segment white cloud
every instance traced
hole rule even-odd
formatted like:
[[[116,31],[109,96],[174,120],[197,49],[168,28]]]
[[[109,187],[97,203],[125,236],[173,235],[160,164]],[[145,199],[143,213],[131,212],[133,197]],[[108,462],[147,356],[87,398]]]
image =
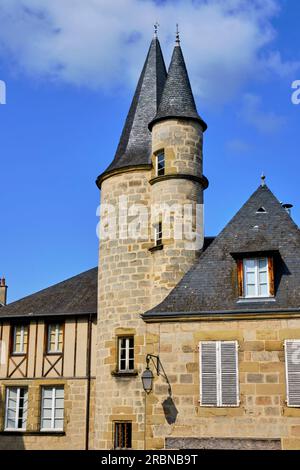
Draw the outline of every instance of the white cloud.
[[[242,139],[236,138],[237,139],[232,139],[227,142],[226,145],[228,151],[235,154],[243,154],[247,153],[250,149],[250,145]]]
[[[273,42],[275,35],[271,22],[278,11],[278,0],[182,0],[171,0],[163,2],[147,0],[0,0],[0,54],[10,57],[14,69],[35,77],[45,77],[85,87],[113,90],[135,84],[143,63],[153,30],[152,25],[156,20],[161,24],[159,35],[168,63],[173,46],[175,25],[179,21],[183,48],[189,70],[194,91],[203,102],[225,102],[233,96],[241,86],[258,72],[270,68],[280,75],[296,68],[299,64],[285,63],[277,50],[269,57],[260,53]]]
[[[242,105],[240,112],[240,117],[244,119],[244,121],[253,127],[257,130],[262,133],[267,134],[277,133],[282,127],[286,121],[285,117],[277,114],[273,112],[264,110],[262,100],[258,95],[248,93],[243,96],[243,100]]]

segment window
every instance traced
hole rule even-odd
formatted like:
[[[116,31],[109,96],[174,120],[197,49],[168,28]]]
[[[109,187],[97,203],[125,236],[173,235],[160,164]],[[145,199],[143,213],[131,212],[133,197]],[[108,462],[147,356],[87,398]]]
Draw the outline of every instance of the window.
[[[43,387],[42,390],[41,422],[41,431],[52,431],[63,430],[64,422],[64,387]]]
[[[51,324],[49,325],[48,326],[48,331],[47,352],[49,353],[62,353],[63,347],[63,325],[61,324]]]
[[[6,398],[5,421],[5,430],[26,430],[27,415],[28,403],[28,393],[27,388],[21,387],[8,387],[6,391]]]
[[[132,447],[132,423],[130,422],[117,422],[113,425],[115,425],[114,432],[114,448],[117,449],[127,449]]]
[[[158,246],[162,245],[162,222],[160,221],[155,225],[154,226],[154,235],[155,245]]]
[[[156,156],[156,175],[159,176],[163,176],[165,173],[165,156],[163,151],[161,152],[159,152]]]
[[[14,326],[13,331],[12,352],[14,354],[26,354],[27,352],[28,338],[28,326],[26,325],[16,325],[18,326]]]
[[[300,407],[300,340],[285,340],[285,363],[286,373],[287,395],[287,405],[291,407]]]
[[[238,261],[239,294],[240,297],[251,298],[264,298],[274,296],[274,279],[273,258],[263,257],[257,258],[247,258]]]
[[[132,336],[128,337],[119,337],[118,340],[118,354],[119,358],[118,363],[118,367],[120,372],[124,372],[133,371],[134,369],[134,338],[135,337]]]
[[[217,407],[228,406],[239,406],[238,373],[238,345],[236,341],[210,341],[208,342],[200,342],[199,353],[200,351],[200,402],[201,406],[213,406]]]

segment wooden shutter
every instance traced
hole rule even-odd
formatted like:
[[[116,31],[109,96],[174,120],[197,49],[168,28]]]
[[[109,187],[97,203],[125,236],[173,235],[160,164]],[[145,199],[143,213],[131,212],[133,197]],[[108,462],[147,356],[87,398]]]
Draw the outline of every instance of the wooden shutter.
[[[243,265],[243,261],[242,259],[238,259],[237,262],[238,284],[238,293],[239,297],[243,297],[244,293],[244,284]]]
[[[236,406],[239,404],[238,377],[238,346],[236,341],[231,342],[227,341],[220,343],[220,357],[221,373],[220,377],[221,379],[220,388],[221,394],[220,398],[220,402],[222,406]]]
[[[236,341],[211,341],[209,342],[201,342],[199,346],[200,356],[200,404],[203,406],[237,406],[239,403],[238,376],[238,345]]]
[[[300,407],[300,340],[285,340],[285,358],[286,374],[287,396],[287,405],[291,407]]]
[[[274,276],[274,264],[273,257],[269,257],[268,260],[268,267],[269,285],[269,294],[270,296],[274,296],[275,295]]]
[[[217,369],[217,342],[215,341],[213,342],[201,342],[199,347],[200,357],[200,404],[204,406],[218,406],[218,392]]]

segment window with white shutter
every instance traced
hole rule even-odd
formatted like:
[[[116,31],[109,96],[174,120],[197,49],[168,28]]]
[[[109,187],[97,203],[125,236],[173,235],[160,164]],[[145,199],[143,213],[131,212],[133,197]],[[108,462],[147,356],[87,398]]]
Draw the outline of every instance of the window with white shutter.
[[[199,348],[200,356],[200,402],[201,406],[213,406],[217,407],[234,406],[239,406],[238,367],[238,345],[237,341],[208,341],[206,342],[200,342]]]
[[[285,340],[285,361],[286,375],[287,397],[287,405],[291,407],[300,407],[300,340]]]

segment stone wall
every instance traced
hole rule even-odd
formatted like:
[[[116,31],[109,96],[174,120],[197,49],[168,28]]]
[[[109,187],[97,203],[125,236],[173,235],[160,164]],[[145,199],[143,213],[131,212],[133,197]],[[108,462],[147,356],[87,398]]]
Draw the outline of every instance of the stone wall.
[[[152,131],[152,151],[154,156],[159,150],[164,150],[165,156],[167,174],[186,174],[202,177],[202,163],[203,157],[202,153],[203,141],[203,134],[201,126],[198,122],[185,120],[177,120],[167,120],[154,124]],[[152,177],[155,177],[155,165],[153,165]]]
[[[120,197],[126,196],[129,209],[133,204],[143,205],[148,211],[146,223],[147,228],[145,237],[141,240],[131,239],[129,233],[121,229],[122,219],[116,218],[116,239],[100,239],[99,266],[99,289],[96,398],[95,447],[104,449],[111,448],[113,444],[113,432],[114,420],[129,420],[133,422],[133,448],[140,449],[145,448],[144,405],[144,396],[140,376],[145,367],[146,354],[153,352],[153,347],[145,345],[145,325],[139,315],[164,299],[180,280],[184,274],[194,263],[196,255],[194,245],[186,247],[186,240],[174,240],[174,236],[163,227],[163,250],[150,250],[154,247],[152,222],[158,222],[151,217],[152,205],[164,203],[170,205],[191,203],[194,210],[191,216],[192,229],[196,229],[196,203],[202,204],[203,190],[200,179],[202,175],[202,131],[200,125],[192,121],[180,121],[172,120],[154,125],[152,133],[153,160],[158,150],[164,149],[166,161],[166,176],[172,175],[177,177],[154,183],[154,170],[130,169],[113,175],[103,181],[101,189],[101,204],[107,204],[119,209]],[[124,334],[135,335],[135,373],[125,377],[117,373],[117,344],[118,336]],[[107,227],[111,220],[102,217],[102,227]],[[177,178],[182,174],[192,178]],[[127,222],[133,222],[135,214]]]
[[[143,426],[143,417],[144,413],[142,384],[139,376],[133,375],[128,377],[111,375],[117,369],[117,341],[118,335],[134,334],[135,348],[135,366],[137,372],[141,372],[145,366],[145,358],[146,352],[144,344],[145,326],[140,317],[141,313],[150,307],[150,296],[151,254],[148,249],[151,245],[150,240],[130,240],[125,233],[124,241],[119,237],[115,240],[101,240],[99,259],[99,298],[97,359],[95,441],[95,448],[106,449],[113,447],[113,424],[115,420],[128,420],[133,421],[133,444],[135,448],[142,449],[144,441]],[[116,175],[104,181],[101,190],[101,203],[107,203],[118,207],[119,201],[119,196],[128,195],[128,205],[135,203],[144,204],[148,209],[150,187],[149,182],[150,172],[144,171],[133,171]],[[119,225],[117,220],[117,230]]]
[[[300,320],[292,319],[281,320],[204,321],[153,323],[147,324],[147,343],[160,358],[170,381],[172,388],[172,398],[168,397],[167,386],[162,377],[156,379],[153,393],[147,397],[147,448],[157,449],[165,447],[165,438],[172,441],[176,438],[267,439],[271,442],[280,439],[283,449],[300,449],[300,408],[286,407],[286,391],[284,349],[284,339],[300,339]],[[237,340],[239,345],[239,365],[240,407],[200,407],[199,402],[199,343],[203,340]]]
[[[86,414],[87,392],[87,380],[83,379],[65,380],[66,379],[46,380],[33,379],[35,380],[23,380],[21,384],[11,380],[1,381],[1,388],[0,403],[1,407],[0,422],[0,429],[3,430],[4,426],[5,402],[5,386],[28,386],[28,408],[27,427],[26,432],[1,432],[0,437],[0,450],[20,450],[24,449],[29,450],[73,450],[85,450],[86,426],[87,418]],[[46,433],[40,432],[41,406],[41,386],[64,385],[65,396],[64,405],[64,433]],[[94,409],[94,390],[95,380],[92,378],[91,385],[90,418],[90,428],[89,445],[91,449],[93,445]]]
[[[203,135],[201,127],[198,122],[174,119],[161,122],[154,125],[152,131],[152,148],[153,154],[152,158],[151,189],[151,207],[161,204],[166,204],[170,210],[167,218],[165,214],[157,214],[155,223],[162,219],[163,250],[153,252],[153,261],[151,295],[151,305],[156,305],[162,301],[194,263],[198,252],[202,248],[203,236],[203,219],[202,215],[203,195],[203,189],[200,179],[202,175],[202,157]],[[156,178],[156,154],[163,149],[165,156],[165,175],[164,179]],[[174,237],[177,222],[181,223],[184,216],[184,211],[187,206],[191,207],[191,213],[185,220],[189,233],[185,233],[185,227],[178,231],[179,236],[181,231],[182,239]],[[199,245],[196,244],[196,237],[191,239],[188,235],[197,234]],[[197,204],[199,209],[197,221],[196,214]],[[184,179],[182,175],[192,177],[191,179]]]

